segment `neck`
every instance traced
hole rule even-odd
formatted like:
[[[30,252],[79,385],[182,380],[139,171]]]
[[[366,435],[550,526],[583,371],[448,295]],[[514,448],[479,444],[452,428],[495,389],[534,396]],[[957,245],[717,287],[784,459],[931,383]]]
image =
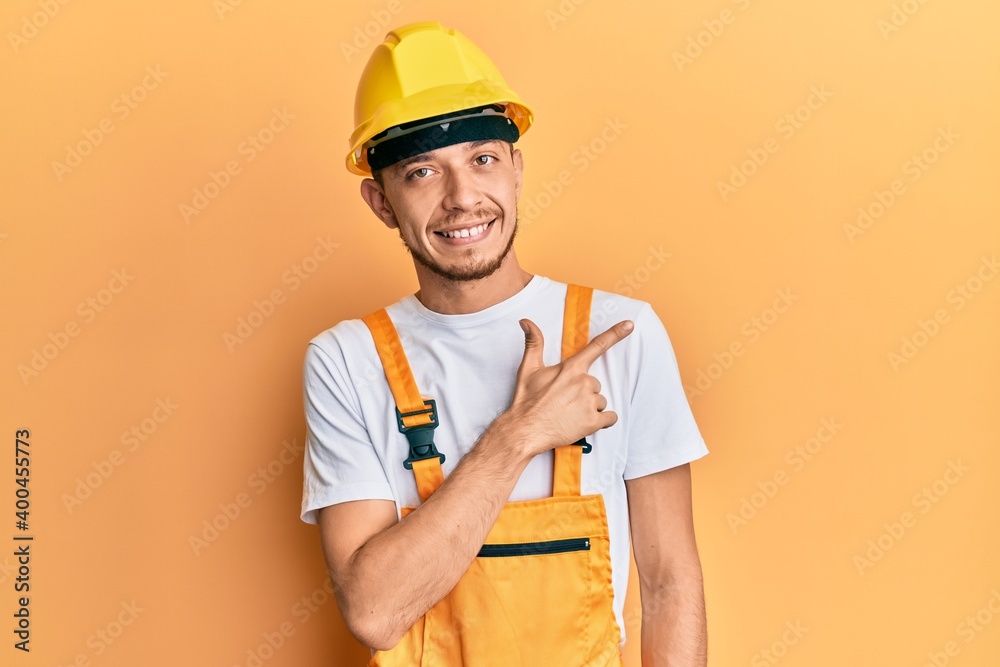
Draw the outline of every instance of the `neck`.
[[[472,281],[458,281],[448,280],[417,263],[417,276],[420,289],[414,296],[428,309],[443,314],[466,314],[480,311],[507,299],[521,291],[534,276],[520,267],[512,250],[499,269],[488,277]]]

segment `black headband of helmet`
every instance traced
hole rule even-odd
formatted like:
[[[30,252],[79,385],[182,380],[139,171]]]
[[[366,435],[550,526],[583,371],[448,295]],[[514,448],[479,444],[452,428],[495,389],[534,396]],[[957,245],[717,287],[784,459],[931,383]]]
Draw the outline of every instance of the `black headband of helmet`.
[[[505,115],[503,105],[491,104],[418,120],[392,127],[371,138],[367,150],[367,163],[373,172],[410,157],[455,144],[479,140],[496,139],[515,143],[521,134],[515,123]]]

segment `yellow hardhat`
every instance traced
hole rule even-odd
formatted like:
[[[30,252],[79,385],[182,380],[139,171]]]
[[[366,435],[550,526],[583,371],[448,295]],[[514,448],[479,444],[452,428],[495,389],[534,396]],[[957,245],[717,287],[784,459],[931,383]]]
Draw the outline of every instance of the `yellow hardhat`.
[[[355,99],[355,128],[349,140],[350,150],[346,162],[348,170],[358,175],[371,175],[366,142],[392,128],[416,121],[439,117],[450,117],[464,110],[498,109],[516,127],[518,136],[527,131],[533,120],[533,112],[507,85],[496,66],[476,45],[456,30],[443,27],[438,21],[410,23],[389,32],[383,43],[377,46],[361,75]]]

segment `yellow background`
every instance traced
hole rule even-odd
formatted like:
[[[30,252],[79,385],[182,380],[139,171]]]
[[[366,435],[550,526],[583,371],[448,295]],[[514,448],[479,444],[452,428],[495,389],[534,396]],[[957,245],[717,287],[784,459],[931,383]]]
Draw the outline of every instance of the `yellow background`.
[[[371,215],[344,165],[356,80],[374,44],[396,25],[435,18],[464,32],[485,50],[536,113],[536,123],[519,143],[526,165],[518,256],[529,271],[650,301],[669,330],[710,455],[693,465],[697,532],[706,579],[711,665],[999,665],[1000,659],[997,462],[998,250],[997,156],[1000,152],[1000,6],[993,2],[718,0],[670,4],[590,0],[504,3],[187,1],[177,2],[9,0],[2,11],[3,201],[0,223],[4,457],[0,501],[0,654],[4,665],[243,665],[282,629],[286,635],[262,665],[363,665],[369,653],[348,634],[329,594],[317,530],[298,521],[304,429],[300,370],[307,340],[345,317],[358,317],[417,289],[410,259],[396,237]],[[31,430],[31,654],[13,650],[14,432]],[[634,568],[626,612],[628,665],[639,665],[638,589]],[[246,340],[226,339],[276,289],[279,297]],[[215,173],[221,186],[197,215],[183,215]],[[52,166],[82,143],[80,162],[69,171]],[[244,141],[270,127],[272,141],[252,151]],[[858,207],[879,213],[879,199],[890,204],[861,229]],[[312,261],[320,240],[336,246],[325,261]],[[90,475],[89,497],[66,504]],[[145,440],[121,440],[134,427]]]

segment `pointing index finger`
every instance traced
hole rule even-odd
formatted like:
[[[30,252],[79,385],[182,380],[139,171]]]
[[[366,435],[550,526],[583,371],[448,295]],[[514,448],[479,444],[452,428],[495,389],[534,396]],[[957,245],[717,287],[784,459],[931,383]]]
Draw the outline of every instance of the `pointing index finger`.
[[[615,344],[630,334],[634,327],[632,320],[624,320],[614,325],[605,331],[597,335],[584,346],[565,361],[578,360],[585,364],[587,370],[597,358],[603,354]]]

